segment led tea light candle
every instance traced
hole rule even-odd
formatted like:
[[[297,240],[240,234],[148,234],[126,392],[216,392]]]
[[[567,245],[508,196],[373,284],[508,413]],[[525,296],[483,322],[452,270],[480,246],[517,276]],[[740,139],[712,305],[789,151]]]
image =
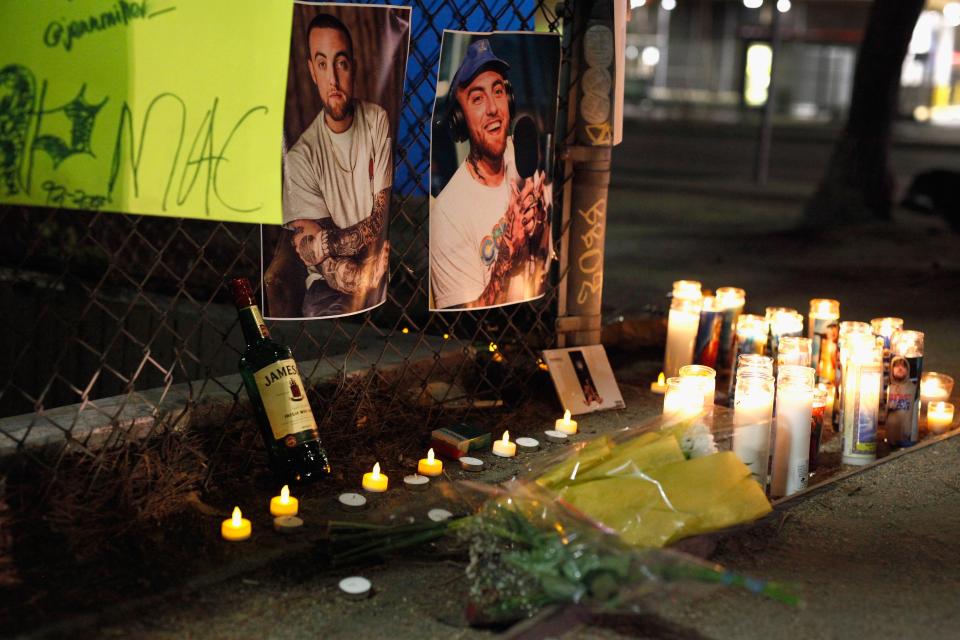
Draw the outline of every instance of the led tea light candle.
[[[493,453],[498,456],[507,458],[516,456],[516,443],[509,441],[509,432],[505,431],[501,440],[493,441]]]
[[[716,298],[711,295],[703,296],[698,328],[695,340],[692,362],[712,368],[716,366],[719,349],[720,334],[722,327],[722,317],[716,304]]]
[[[889,367],[889,380],[887,394],[887,439],[894,446],[909,446],[919,441],[920,381],[922,377],[924,342],[924,334],[918,331],[897,330],[891,339],[891,357]]]
[[[880,396],[883,376],[882,347],[871,334],[858,332],[845,335],[841,340],[842,368],[842,383],[840,404],[842,443],[842,463],[850,465],[864,465],[876,460],[877,429],[879,422]]]
[[[664,397],[663,416],[669,420],[686,420],[700,415],[704,410],[705,385],[706,386],[705,378],[698,376],[693,377],[673,377],[668,379],[667,384],[668,388]]]
[[[738,317],[735,335],[735,343],[730,365],[731,371],[731,378],[728,390],[728,405],[733,406],[734,402],[736,373],[741,356],[752,355],[763,356],[768,339],[766,322],[762,316],[747,314]]]
[[[481,459],[470,456],[464,456],[458,459],[462,469],[469,472],[478,472],[482,471],[484,464]]]
[[[284,485],[281,490],[280,495],[272,498],[270,502],[270,514],[276,517],[285,516],[297,516],[299,503],[297,498],[291,497],[289,493],[289,489],[288,485]]]
[[[555,430],[568,435],[573,435],[577,433],[578,429],[578,425],[576,421],[571,419],[571,414],[569,410],[565,410],[564,417],[555,421]]]
[[[430,477],[435,477],[441,475],[443,468],[442,461],[435,459],[434,451],[432,447],[428,451],[427,457],[418,461],[418,474]]]
[[[230,541],[242,541],[247,539],[251,536],[252,528],[250,520],[243,518],[239,507],[235,506],[230,519],[222,521],[221,528],[221,534],[224,539]]]
[[[381,474],[379,462],[376,462],[371,472],[363,474],[362,485],[363,489],[371,493],[381,493],[386,491],[388,487],[388,476]]]
[[[935,434],[941,434],[951,429],[954,416],[954,406],[951,402],[935,401],[929,404],[927,415],[927,425],[929,430]]]
[[[666,391],[666,381],[664,373],[660,371],[657,381],[650,384],[650,390],[654,393],[660,395],[664,394]]]
[[[299,533],[303,528],[304,522],[301,518],[294,516],[282,516],[274,518],[274,530],[280,533],[289,535],[290,534]]]
[[[742,368],[738,370],[734,408],[734,420],[733,451],[750,470],[753,477],[762,487],[766,487],[768,473],[770,438],[773,413],[775,381],[773,375],[758,369]]]
[[[564,444],[569,441],[569,437],[567,434],[557,430],[546,430],[544,433],[547,440],[550,442],[557,444]]]
[[[807,487],[808,479],[809,451],[815,375],[813,368],[794,365],[785,365],[778,370],[776,398],[775,438],[771,487],[771,496],[775,498],[789,496]]]
[[[422,491],[427,489],[431,480],[426,476],[417,474],[406,475],[403,479],[404,485],[409,491]]]
[[[686,365],[680,369],[679,373],[681,378],[692,377],[700,377],[703,390],[703,400],[702,409],[708,413],[712,412],[714,401],[716,385],[716,372],[713,368],[702,365]]]
[[[745,290],[735,287],[719,287],[716,292],[716,305],[721,315],[721,324],[718,354],[715,367],[718,372],[718,388],[725,392],[729,387],[736,340],[735,336],[738,319],[742,314],[745,304]]]
[[[702,303],[701,282],[681,280],[674,282],[671,305],[668,317],[667,340],[663,370],[666,377],[675,377],[682,366],[692,363],[695,341],[699,325]]]
[[[342,579],[339,583],[339,588],[341,592],[346,598],[354,600],[364,599],[368,597],[372,590],[372,584],[370,580],[360,576],[353,576]]]
[[[784,365],[793,365],[810,367],[812,359],[812,342],[809,338],[793,336],[784,336],[779,341],[777,353],[777,363],[778,367]]]
[[[367,499],[362,494],[351,492],[341,494],[338,498],[338,503],[343,510],[352,512],[365,509],[367,505]]]
[[[835,354],[838,339],[840,302],[834,299],[811,299],[808,319],[808,332],[807,337],[811,339],[811,358],[812,366],[817,370],[817,381],[834,382],[835,376]]]
[[[538,440],[528,437],[518,437],[515,441],[520,451],[527,453],[533,452],[539,449],[540,444]]]

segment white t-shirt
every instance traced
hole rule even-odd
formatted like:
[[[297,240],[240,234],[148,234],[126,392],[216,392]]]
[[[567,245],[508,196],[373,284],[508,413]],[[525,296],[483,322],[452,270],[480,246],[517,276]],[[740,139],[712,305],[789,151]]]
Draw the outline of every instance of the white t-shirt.
[[[375,104],[357,100],[354,104],[354,119],[349,130],[340,134],[333,133],[326,125],[322,110],[284,157],[283,222],[284,226],[297,219],[315,219],[330,218],[337,227],[344,228],[354,225],[371,215],[375,193],[392,186],[392,159],[388,117],[384,109]]]
[[[430,286],[436,308],[445,308],[474,301],[482,294],[489,281],[492,267],[497,257],[497,238],[505,231],[502,220],[510,203],[510,186],[515,177],[513,144],[509,137],[504,157],[506,172],[501,184],[494,187],[482,185],[471,176],[466,162],[462,163],[441,192],[431,203],[429,228],[430,236]]]

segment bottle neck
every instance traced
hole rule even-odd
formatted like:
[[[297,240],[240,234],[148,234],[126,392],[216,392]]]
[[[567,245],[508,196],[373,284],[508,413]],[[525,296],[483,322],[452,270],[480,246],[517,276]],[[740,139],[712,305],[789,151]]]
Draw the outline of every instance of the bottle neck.
[[[253,344],[269,339],[270,335],[258,308],[256,304],[239,309],[239,314],[240,322],[245,340],[248,345]]]

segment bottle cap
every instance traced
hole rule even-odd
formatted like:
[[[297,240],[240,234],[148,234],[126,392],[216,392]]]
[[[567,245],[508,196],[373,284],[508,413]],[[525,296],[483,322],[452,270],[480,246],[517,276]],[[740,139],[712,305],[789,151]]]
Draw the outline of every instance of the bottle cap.
[[[251,283],[247,278],[234,278],[229,281],[228,284],[234,303],[238,309],[248,307],[256,304]]]

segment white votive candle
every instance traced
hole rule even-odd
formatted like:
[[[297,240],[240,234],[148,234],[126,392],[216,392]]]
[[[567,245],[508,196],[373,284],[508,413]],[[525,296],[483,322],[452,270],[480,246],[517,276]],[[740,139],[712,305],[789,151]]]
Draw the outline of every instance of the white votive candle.
[[[740,369],[737,377],[734,407],[734,421],[733,450],[740,460],[750,468],[752,475],[762,488],[766,486],[768,472],[770,437],[773,412],[775,383],[773,375],[762,371]]]
[[[954,404],[947,402],[938,401],[928,404],[927,423],[928,427],[931,432],[936,434],[940,434],[949,430],[952,425],[954,416]]]
[[[810,432],[812,413],[814,381],[814,372],[813,368],[794,365],[785,365],[779,369],[776,399],[776,426],[771,491],[771,495],[776,498],[791,495],[807,487],[808,479]]]
[[[664,373],[667,378],[677,376],[681,367],[692,363],[696,336],[698,330],[702,305],[702,295],[700,282],[695,281],[676,281],[674,284],[670,311],[668,316],[667,339],[664,361]]]
[[[695,417],[704,412],[704,402],[705,394],[704,390],[705,378],[699,377],[674,377],[667,380],[667,391],[664,397],[663,416],[669,420],[683,420]]]

